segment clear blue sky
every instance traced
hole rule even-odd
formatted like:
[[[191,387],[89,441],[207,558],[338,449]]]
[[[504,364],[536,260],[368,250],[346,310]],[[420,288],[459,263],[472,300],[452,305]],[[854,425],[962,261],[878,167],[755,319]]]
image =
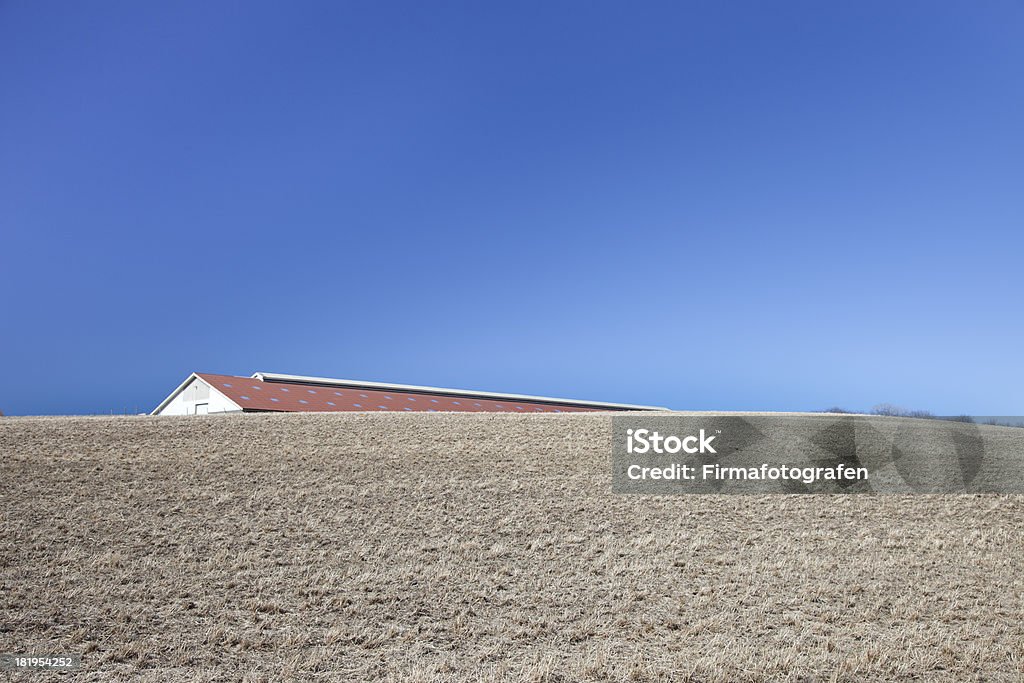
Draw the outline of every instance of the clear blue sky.
[[[19,2],[0,3],[0,409],[9,414],[105,412],[151,408],[192,370],[239,374],[260,370],[659,404],[681,409],[818,409],[888,402],[939,413],[1024,414],[1024,39],[1024,5],[1019,2],[488,2]]]

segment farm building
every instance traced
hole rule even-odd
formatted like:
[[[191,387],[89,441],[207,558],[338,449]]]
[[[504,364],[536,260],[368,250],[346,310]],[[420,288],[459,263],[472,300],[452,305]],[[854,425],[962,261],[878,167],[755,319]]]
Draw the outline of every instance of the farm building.
[[[230,412],[333,412],[358,411],[559,413],[564,412],[645,410],[668,410],[656,407],[453,389],[256,372],[251,378],[207,373],[193,373],[152,411],[152,415],[195,415]]]

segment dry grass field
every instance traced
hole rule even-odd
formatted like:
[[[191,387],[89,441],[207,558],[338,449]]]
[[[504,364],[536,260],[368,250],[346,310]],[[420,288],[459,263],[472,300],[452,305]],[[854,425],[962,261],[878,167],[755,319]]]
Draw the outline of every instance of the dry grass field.
[[[723,496],[628,497],[610,493],[610,419],[600,415],[388,414],[0,419],[0,652],[81,654],[85,664],[79,674],[11,673],[12,680],[75,680],[714,681],[1019,681],[1024,679],[1024,496]]]

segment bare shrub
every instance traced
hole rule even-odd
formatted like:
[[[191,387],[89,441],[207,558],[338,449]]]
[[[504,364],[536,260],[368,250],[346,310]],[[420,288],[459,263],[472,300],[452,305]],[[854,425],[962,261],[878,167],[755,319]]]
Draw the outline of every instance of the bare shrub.
[[[891,404],[887,403],[883,403],[875,406],[871,409],[871,414],[881,416],[927,419],[934,419],[935,417],[931,412],[922,410],[912,410]]]

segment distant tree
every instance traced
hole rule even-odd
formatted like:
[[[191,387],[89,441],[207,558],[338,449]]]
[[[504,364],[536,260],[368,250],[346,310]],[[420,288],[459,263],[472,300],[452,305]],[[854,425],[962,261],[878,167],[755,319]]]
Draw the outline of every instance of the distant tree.
[[[886,403],[882,403],[874,406],[871,410],[871,414],[876,415],[883,416],[904,417],[908,416],[909,411],[901,407]]]
[[[1021,421],[1017,422],[1013,422],[998,420],[995,417],[985,420],[984,424],[988,426],[996,426],[1020,428],[1024,428],[1024,422]]]
[[[906,417],[924,419],[934,419],[935,417],[931,412],[920,410],[912,410],[886,403],[876,405],[872,409],[872,414],[881,416]]]
[[[824,413],[847,414],[854,414],[854,411],[850,411],[840,407],[834,406],[823,411]]]

